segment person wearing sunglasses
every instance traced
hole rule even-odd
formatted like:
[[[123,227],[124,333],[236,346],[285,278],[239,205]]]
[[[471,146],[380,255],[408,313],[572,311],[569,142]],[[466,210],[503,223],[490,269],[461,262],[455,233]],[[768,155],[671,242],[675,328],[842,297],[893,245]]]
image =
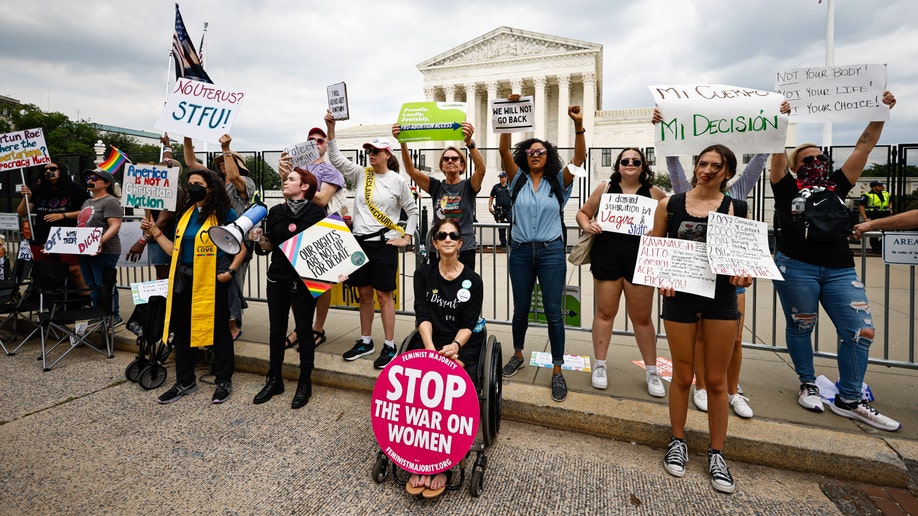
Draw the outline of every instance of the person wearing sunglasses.
[[[459,257],[462,262],[471,269],[475,270],[475,258],[478,246],[473,225],[476,213],[476,196],[480,190],[485,173],[485,162],[473,139],[474,128],[470,122],[462,122],[462,130],[465,143],[474,164],[474,173],[467,179],[462,179],[467,167],[465,154],[455,147],[449,146],[440,154],[439,169],[445,176],[445,180],[441,181],[417,170],[414,166],[407,143],[401,145],[402,161],[409,176],[421,189],[431,195],[434,222],[447,218],[455,219],[461,227],[463,242]],[[392,134],[397,140],[401,130],[399,124],[392,124]],[[436,260],[436,253],[429,253],[431,259]]]
[[[382,138],[375,138],[363,144],[370,167],[357,165],[342,155],[335,140],[335,118],[328,109],[325,116],[329,161],[351,182],[356,185],[355,208],[352,231],[370,261],[349,276],[348,284],[357,287],[359,295],[360,327],[361,335],[352,348],[343,354],[344,360],[351,361],[373,353],[375,348],[372,338],[372,326],[374,315],[374,290],[378,300],[384,332],[384,345],[373,365],[377,369],[383,369],[395,355],[395,312],[393,292],[397,285],[397,278],[399,249],[409,245],[417,228],[418,207],[406,180],[390,167],[389,160],[394,157],[388,141]],[[404,230],[397,224],[403,209],[407,218]]]
[[[78,227],[98,227],[103,229],[97,253],[93,255],[79,255],[78,260],[83,277],[90,292],[93,305],[110,311],[116,316],[116,323],[120,323],[119,306],[119,298],[116,292],[112,295],[116,284],[117,264],[122,249],[119,234],[124,213],[119,199],[114,196],[115,179],[110,172],[98,168],[84,171],[83,175],[92,197],[84,201],[78,216]]]
[[[862,422],[882,430],[895,431],[902,427],[898,422],[882,414],[862,399],[862,387],[868,364],[870,347],[875,338],[875,329],[870,314],[870,307],[864,286],[857,276],[852,252],[844,235],[823,239],[811,238],[809,233],[798,229],[792,209],[801,203],[796,199],[821,194],[828,189],[841,204],[862,174],[871,152],[879,140],[884,125],[884,121],[871,121],[859,137],[851,154],[838,170],[832,172],[830,162],[815,143],[803,143],[788,154],[773,153],[770,178],[775,200],[776,224],[782,229],[777,233],[776,263],[785,280],[774,282],[785,315],[787,347],[800,383],[798,404],[813,412],[820,413],[825,410],[816,379],[813,358],[812,334],[818,318],[818,306],[822,305],[836,329],[838,346],[837,355],[839,392],[829,406],[837,415]],[[891,92],[885,91],[882,102],[891,109],[897,101]]]
[[[512,330],[514,353],[502,369],[503,377],[511,377],[526,364],[523,355],[533,290],[537,278],[541,289],[543,305],[547,321],[553,368],[551,379],[551,398],[558,403],[567,397],[567,385],[561,371],[564,362],[565,342],[564,316],[562,310],[566,272],[566,246],[563,230],[562,211],[571,194],[574,177],[569,166],[564,166],[555,145],[537,138],[531,138],[518,143],[511,152],[511,135],[503,132],[500,136],[499,147],[503,170],[507,173],[512,191],[517,193],[512,205],[511,237],[512,242],[508,262],[513,300]],[[583,126],[583,113],[580,106],[573,105],[568,108],[568,114],[574,125],[575,139],[574,155],[570,165],[581,167],[586,158],[585,130]],[[519,95],[510,95],[510,101],[519,100]],[[514,187],[520,181],[524,182],[518,190]]]
[[[591,272],[594,277],[594,289],[596,305],[592,327],[593,350],[596,361],[592,374],[592,387],[605,390],[608,386],[606,360],[621,296],[625,296],[627,312],[633,324],[635,339],[646,367],[645,380],[649,395],[656,397],[665,397],[665,388],[656,367],[657,356],[656,335],[651,316],[653,301],[653,287],[633,284],[633,276],[640,244],[641,235],[629,235],[604,231],[594,217],[598,211],[603,194],[612,193],[642,196],[658,200],[665,198],[666,194],[660,188],[653,186],[654,175],[642,151],[636,148],[625,148],[617,157],[609,180],[599,184],[578,212],[576,218],[581,230],[595,235],[591,251]]]

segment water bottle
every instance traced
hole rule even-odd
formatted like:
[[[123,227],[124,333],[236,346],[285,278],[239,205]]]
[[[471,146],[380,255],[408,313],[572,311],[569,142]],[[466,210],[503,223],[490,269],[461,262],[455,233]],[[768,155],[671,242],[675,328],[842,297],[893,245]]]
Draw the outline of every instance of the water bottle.
[[[477,323],[473,329],[473,333],[480,333],[485,327],[486,320],[482,317],[480,317]]]
[[[792,200],[791,206],[791,215],[802,215],[805,210],[806,203],[806,199],[802,197],[797,197]]]

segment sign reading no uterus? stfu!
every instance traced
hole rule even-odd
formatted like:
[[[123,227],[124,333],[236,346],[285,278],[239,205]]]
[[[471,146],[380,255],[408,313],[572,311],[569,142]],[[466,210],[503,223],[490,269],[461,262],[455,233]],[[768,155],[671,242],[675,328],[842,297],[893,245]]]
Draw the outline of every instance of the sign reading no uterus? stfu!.
[[[235,120],[245,95],[242,90],[181,78],[176,83],[154,127],[163,131],[209,142],[218,142],[220,136],[229,132]]]
[[[153,164],[136,164],[130,163],[125,168],[122,200],[122,206],[134,208],[175,211],[177,192],[181,168],[177,167],[170,168]]]
[[[13,132],[0,134],[0,171],[42,165],[51,161],[41,127]]]
[[[889,109],[882,101],[887,82],[887,66],[879,64],[854,65],[804,68],[796,68],[779,71],[776,75],[775,90],[786,97],[791,106],[790,119],[796,122],[873,121],[889,121]]]
[[[511,133],[533,131],[535,130],[533,103],[533,96],[525,96],[516,101],[507,99],[496,99],[491,103],[492,125],[495,133]]]
[[[400,131],[398,137],[399,142],[430,141],[459,141],[465,139],[460,124],[466,120],[466,102],[414,102],[402,104],[398,120]]]

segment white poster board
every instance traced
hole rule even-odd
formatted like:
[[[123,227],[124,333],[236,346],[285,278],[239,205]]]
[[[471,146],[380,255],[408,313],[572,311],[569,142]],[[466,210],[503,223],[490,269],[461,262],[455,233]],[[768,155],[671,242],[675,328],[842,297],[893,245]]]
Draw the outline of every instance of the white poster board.
[[[292,159],[292,164],[294,168],[298,167],[302,168],[306,168],[306,165],[310,164],[319,158],[319,154],[315,140],[308,140],[283,149]]]
[[[918,265],[918,232],[889,232],[884,233],[882,245],[883,251],[883,259],[885,263],[890,264]]]
[[[44,136],[41,128],[38,128],[0,134],[0,171],[22,168],[46,164],[51,162]]]
[[[167,297],[169,279],[163,279],[137,283],[130,283],[132,298],[135,305],[144,304],[148,303],[150,297],[157,296]]]
[[[596,218],[597,223],[606,231],[631,235],[644,235],[651,229],[658,200],[634,194],[623,194],[611,193],[602,195]]]
[[[45,246],[45,252],[60,254],[93,255],[97,253],[104,230],[100,227],[51,227]]]
[[[237,116],[245,95],[241,90],[180,78],[176,82],[154,127],[159,130],[209,142],[216,143],[223,134],[229,133]]]
[[[176,166],[171,168],[154,164],[142,164],[127,163],[124,169],[121,204],[125,207],[143,209],[175,211],[181,168]]]
[[[783,277],[780,273],[770,253],[767,237],[768,228],[766,223],[716,212],[709,212],[707,228],[707,253],[712,273],[733,276],[747,276],[783,281]]]
[[[282,243],[281,248],[285,255],[315,297],[337,283],[340,275],[348,275],[370,261],[339,215],[331,215]]]
[[[677,291],[689,293],[714,299],[716,275],[710,270],[707,257],[706,244],[689,240],[642,236],[632,283],[652,286],[658,288],[672,288]]]
[[[333,115],[336,120],[349,120],[349,109],[347,95],[347,90],[345,82],[342,82],[327,86],[328,106]]]
[[[786,69],[776,73],[775,90],[786,98],[791,106],[790,121],[797,122],[874,121],[889,121],[889,109],[882,101],[887,82],[887,66],[880,64],[863,64],[857,65],[799,68]]]
[[[493,132],[498,133],[505,133],[528,132],[535,130],[535,114],[532,96],[525,96],[516,101],[512,101],[508,99],[494,99],[490,105],[492,117]]]
[[[663,156],[694,155],[707,146],[714,144],[724,144],[737,154],[772,153],[785,151],[787,116],[779,112],[784,99],[782,95],[769,91],[718,84],[684,84],[680,85],[655,85],[649,87],[663,120],[654,126],[656,154]]]
[[[19,224],[19,219],[18,214],[14,213],[0,213],[0,230],[14,231],[18,231],[20,229]]]
[[[143,248],[141,255],[137,261],[128,261],[126,256],[131,247],[144,235],[139,221],[130,221],[128,222],[123,222],[119,230],[119,236],[122,247],[121,252],[116,267],[144,267],[150,265],[148,250],[149,244]]]

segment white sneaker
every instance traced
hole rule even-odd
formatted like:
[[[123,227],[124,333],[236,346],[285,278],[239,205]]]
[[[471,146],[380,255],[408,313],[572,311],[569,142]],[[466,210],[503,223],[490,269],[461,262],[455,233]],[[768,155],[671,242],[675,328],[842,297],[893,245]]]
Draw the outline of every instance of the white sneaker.
[[[824,408],[822,399],[820,396],[818,387],[814,384],[810,383],[801,384],[798,402],[802,407],[815,412],[823,412]]]
[[[594,388],[603,390],[607,389],[608,385],[607,373],[607,369],[606,365],[597,365],[592,372],[592,376],[591,381]]]
[[[708,408],[708,404],[707,397],[705,389],[696,389],[694,390],[693,401],[695,405],[699,410],[703,412],[707,412]]]
[[[665,397],[665,390],[662,379],[658,373],[646,372],[645,379],[647,386],[648,392],[651,396],[660,398]]]
[[[863,400],[849,404],[842,401],[836,396],[834,403],[830,404],[831,411],[839,415],[848,418],[861,421],[876,428],[888,431],[896,431],[901,428],[901,424],[893,419],[883,415]]]
[[[740,394],[734,395],[728,395],[728,401],[736,415],[743,418],[753,418],[753,412],[747,403],[748,399]]]

